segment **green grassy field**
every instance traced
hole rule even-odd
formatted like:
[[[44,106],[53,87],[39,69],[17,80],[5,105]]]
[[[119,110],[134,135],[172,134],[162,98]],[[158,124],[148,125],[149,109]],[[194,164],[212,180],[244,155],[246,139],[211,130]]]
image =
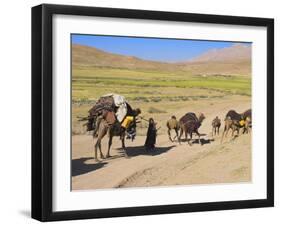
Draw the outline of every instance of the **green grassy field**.
[[[82,67],[73,69],[72,80],[72,97],[74,101],[95,100],[106,93],[118,93],[125,96],[129,100],[133,100],[142,97],[150,102],[159,98],[164,100],[168,98],[181,99],[185,97],[200,96],[200,93],[197,89],[202,90],[203,96],[206,94],[205,90],[213,91],[211,95],[226,94],[232,94],[251,95],[251,78],[244,76],[210,76],[206,77],[193,75],[181,71],[173,73],[157,71],[158,72],[148,71],[136,71],[121,69],[99,68],[80,68]]]
[[[73,133],[82,133],[81,124],[77,124],[76,116],[85,116],[90,108],[99,97],[108,93],[117,93],[124,96],[134,106],[140,107],[143,111],[144,115],[158,114],[167,116],[182,106],[187,102],[191,102],[203,100],[213,100],[217,98],[222,98],[233,95],[251,96],[251,78],[248,76],[234,76],[214,75],[210,76],[194,75],[185,71],[168,72],[164,71],[154,71],[136,70],[90,67],[74,67],[72,71],[72,99],[73,105],[72,109],[73,115],[72,119],[73,125]]]

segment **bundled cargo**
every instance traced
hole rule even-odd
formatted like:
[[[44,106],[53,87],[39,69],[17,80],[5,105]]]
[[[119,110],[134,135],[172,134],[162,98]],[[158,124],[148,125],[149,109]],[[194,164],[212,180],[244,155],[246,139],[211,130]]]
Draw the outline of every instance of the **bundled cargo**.
[[[135,109],[134,111],[122,95],[114,94],[110,93],[112,94],[107,94],[103,96],[101,96],[94,106],[89,110],[89,113],[87,127],[87,131],[95,130],[94,131],[94,135],[96,131],[102,118],[103,119],[109,124],[107,125],[112,125],[117,122],[119,122],[124,129],[128,129],[130,125],[135,119],[135,117],[141,113],[140,109]]]

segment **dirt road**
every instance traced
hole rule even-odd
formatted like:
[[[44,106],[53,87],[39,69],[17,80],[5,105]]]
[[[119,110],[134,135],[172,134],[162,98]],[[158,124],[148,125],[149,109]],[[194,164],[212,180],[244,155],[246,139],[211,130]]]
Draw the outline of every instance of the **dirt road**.
[[[251,134],[244,134],[234,139],[227,138],[221,145],[221,136],[212,137],[211,132],[211,122],[214,117],[219,116],[222,120],[228,110],[233,109],[242,112],[251,107],[249,98],[237,97],[231,97],[231,99],[216,100],[216,104],[212,104],[209,100],[190,106],[173,113],[179,117],[185,113],[190,111],[199,112],[204,112],[206,118],[199,130],[200,134],[206,134],[202,137],[204,145],[200,145],[195,135],[194,145],[190,146],[185,142],[180,145],[176,142],[169,142],[167,134],[160,134],[157,138],[157,149],[153,152],[147,152],[143,146],[145,140],[145,136],[138,136],[134,142],[126,141],[128,158],[125,158],[120,148],[121,144],[120,140],[116,137],[113,142],[111,153],[112,157],[97,164],[93,158],[94,151],[93,138],[89,135],[76,135],[72,137],[73,152],[72,153],[72,190],[94,189],[128,187],[133,187],[196,184],[223,183],[243,182],[251,180]],[[107,149],[107,138],[105,138],[102,144],[104,154]],[[202,105],[207,107],[202,109]]]

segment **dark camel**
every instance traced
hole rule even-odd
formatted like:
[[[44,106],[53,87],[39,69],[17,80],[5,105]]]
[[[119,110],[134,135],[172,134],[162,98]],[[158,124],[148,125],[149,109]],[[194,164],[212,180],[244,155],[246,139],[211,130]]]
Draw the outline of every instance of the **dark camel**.
[[[196,113],[188,113],[179,120],[180,130],[179,142],[184,131],[185,135],[185,138],[188,142],[189,145],[193,145],[189,142],[192,140],[192,133],[196,133],[198,137],[200,144],[202,145],[201,139],[200,138],[200,134],[198,131],[198,130],[202,123],[205,118],[204,114],[202,113],[200,113],[198,119],[197,116],[194,114]],[[187,139],[187,135],[189,134],[190,138],[190,140]]]
[[[250,133],[252,125],[252,110],[250,109],[242,113],[242,117],[245,121],[245,124],[243,133]]]
[[[221,144],[223,141],[224,137],[227,137],[228,132],[231,128],[232,132],[232,137],[233,137],[235,132],[237,132],[237,136],[239,136],[240,127],[241,128],[243,128],[243,133],[247,132],[248,133],[251,126],[251,109],[250,109],[240,114],[233,110],[231,110],[226,114],[225,121],[225,125],[224,130],[222,135]]]

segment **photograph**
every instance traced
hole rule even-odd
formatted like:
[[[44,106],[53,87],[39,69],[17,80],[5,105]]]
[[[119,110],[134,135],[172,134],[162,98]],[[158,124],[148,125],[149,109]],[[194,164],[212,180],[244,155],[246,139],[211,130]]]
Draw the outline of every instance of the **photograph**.
[[[70,36],[71,96],[71,191],[103,189],[141,188],[150,188],[172,186],[183,186],[252,183],[252,42],[240,42],[229,40],[205,40],[150,37],[136,37],[73,33]]]
[[[85,6],[42,4],[32,7],[32,155],[31,212],[32,218],[42,221],[52,221],[135,216],[270,207],[274,205],[274,18],[235,16],[231,15],[160,11],[140,9],[98,7]]]

